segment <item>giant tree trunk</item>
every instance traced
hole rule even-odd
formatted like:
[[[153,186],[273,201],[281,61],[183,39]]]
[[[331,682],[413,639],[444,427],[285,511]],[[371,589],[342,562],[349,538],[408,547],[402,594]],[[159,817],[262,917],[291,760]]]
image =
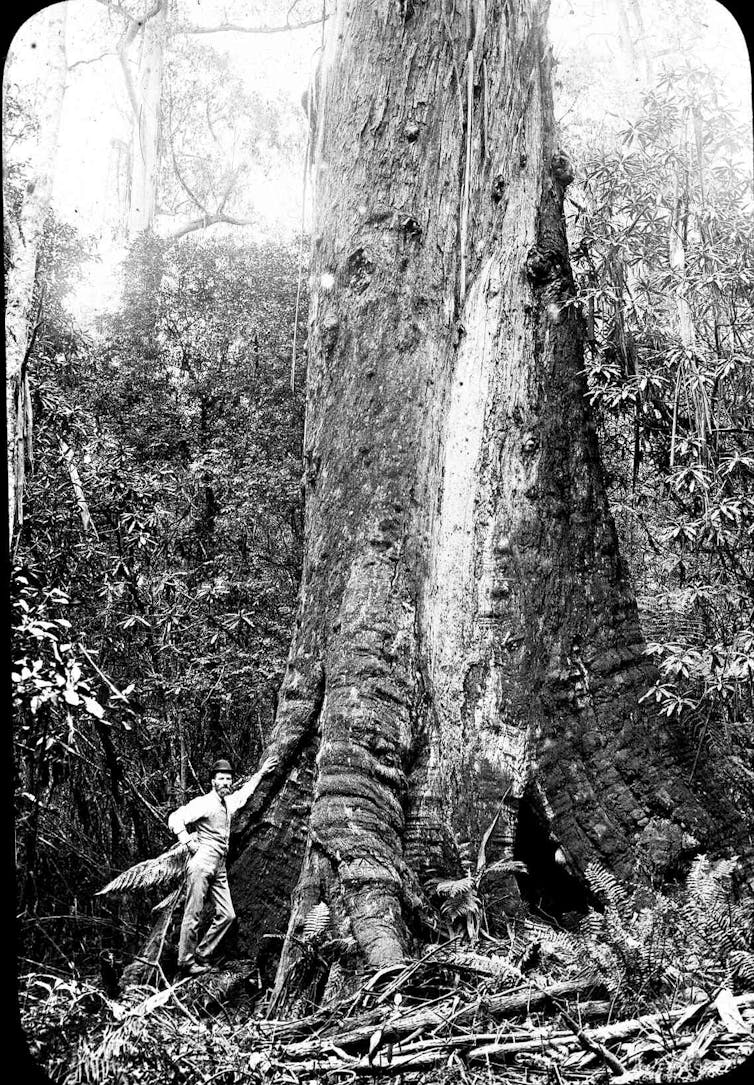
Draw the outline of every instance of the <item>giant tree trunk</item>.
[[[476,841],[501,801],[506,807],[487,852],[492,859],[509,854],[523,822],[550,854],[559,846],[574,877],[595,857],[625,875],[635,859],[637,835],[654,815],[677,820],[705,846],[738,846],[745,835],[724,774],[707,775],[691,793],[684,728],[660,722],[641,696],[654,679],[606,499],[583,371],[580,330],[561,208],[571,166],[554,146],[549,57],[544,36],[545,5],[529,0],[480,0],[468,9],[453,0],[338,0],[321,66],[316,137],[316,203],[305,458],[306,552],[298,615],[272,739],[282,763],[242,815],[233,870],[236,905],[250,949],[265,931],[280,931],[294,897],[276,988],[282,997],[300,961],[302,925],[315,904],[328,903],[334,934],[353,938],[362,963],[375,969],[402,960],[429,909],[424,891],[433,874],[452,874],[458,857],[453,833]]]
[[[29,96],[30,117],[36,127],[34,134],[11,139],[10,126],[4,117],[3,142],[6,264],[5,291],[6,417],[9,546],[13,543],[14,531],[22,523],[25,464],[31,453],[31,405],[26,368],[34,324],[33,302],[39,244],[49,208],[67,71],[65,38],[66,4],[57,4],[33,17],[21,30],[10,52],[4,74],[6,107],[11,81],[19,80],[22,93]],[[16,168],[22,185],[14,208],[7,181],[11,177],[16,178]],[[33,84],[29,85],[28,72],[37,74]]]

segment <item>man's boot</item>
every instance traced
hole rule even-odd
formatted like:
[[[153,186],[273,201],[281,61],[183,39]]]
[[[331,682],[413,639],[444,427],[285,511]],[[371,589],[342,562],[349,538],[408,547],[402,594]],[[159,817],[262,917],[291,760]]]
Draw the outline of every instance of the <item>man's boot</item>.
[[[190,977],[205,974],[211,970],[211,966],[206,961],[200,960],[195,960],[189,964],[181,966],[180,971],[181,975],[185,977]]]

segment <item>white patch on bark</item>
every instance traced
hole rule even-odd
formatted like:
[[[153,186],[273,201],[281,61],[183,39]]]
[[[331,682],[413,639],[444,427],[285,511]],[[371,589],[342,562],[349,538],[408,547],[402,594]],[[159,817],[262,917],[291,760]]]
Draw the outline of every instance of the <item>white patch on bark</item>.
[[[482,695],[475,706],[475,728],[485,736],[484,754],[488,761],[494,764],[510,781],[510,797],[520,798],[528,781],[530,769],[530,730],[508,721],[499,713],[499,698],[498,677],[495,665],[491,661]],[[488,723],[495,719],[495,729],[491,730]]]
[[[438,511],[431,527],[428,583],[422,612],[428,667],[444,760],[449,764],[472,754],[466,734],[475,734],[480,741],[479,754],[511,781],[512,797],[519,797],[531,774],[529,721],[512,717],[503,698],[504,679],[495,663],[496,644],[512,633],[509,597],[517,591],[515,566],[503,543],[520,518],[524,494],[536,472],[538,451],[523,448],[527,424],[536,425],[539,375],[533,364],[527,305],[532,298],[524,273],[525,257],[536,236],[536,205],[543,181],[542,161],[520,174],[511,189],[502,235],[470,287],[462,315],[465,332],[459,345],[443,423],[441,440],[442,488]],[[539,105],[535,86],[527,120],[526,146],[538,146]],[[494,448],[487,449],[494,412],[494,427],[511,427],[494,436]],[[462,713],[472,709],[474,718],[466,732]],[[477,667],[476,688],[464,688]]]
[[[459,347],[445,422],[442,500],[432,539],[432,554],[425,612],[429,666],[437,704],[441,704],[462,679],[458,665],[471,638],[475,606],[469,606],[469,598],[474,594],[474,515],[479,475],[478,464],[484,433],[485,411],[488,397],[496,329],[494,322],[488,319],[487,288],[495,259],[489,258],[469,291],[465,308],[466,333]]]

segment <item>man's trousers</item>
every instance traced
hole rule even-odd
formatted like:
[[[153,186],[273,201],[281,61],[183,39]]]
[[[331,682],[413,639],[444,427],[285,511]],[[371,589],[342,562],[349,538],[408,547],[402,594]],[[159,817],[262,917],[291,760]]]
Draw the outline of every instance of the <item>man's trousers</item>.
[[[199,958],[210,957],[227,931],[235,917],[231,899],[224,856],[219,856],[201,847],[189,861],[187,868],[187,894],[180,935],[178,964],[182,967],[190,967]],[[214,914],[211,924],[197,947],[200,920],[208,895],[214,906]]]

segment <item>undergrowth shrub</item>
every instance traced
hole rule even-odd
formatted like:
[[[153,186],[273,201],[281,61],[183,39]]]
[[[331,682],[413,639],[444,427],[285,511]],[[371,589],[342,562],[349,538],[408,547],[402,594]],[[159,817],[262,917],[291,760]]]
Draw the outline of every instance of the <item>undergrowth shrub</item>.
[[[664,994],[692,997],[697,993],[710,994],[720,985],[742,988],[754,978],[754,902],[749,898],[741,898],[736,882],[738,863],[735,858],[714,861],[701,854],[694,861],[682,887],[672,893],[641,885],[627,888],[602,866],[593,862],[586,871],[589,884],[604,910],[591,909],[580,926],[579,937],[600,966],[608,971],[626,1003]]]

